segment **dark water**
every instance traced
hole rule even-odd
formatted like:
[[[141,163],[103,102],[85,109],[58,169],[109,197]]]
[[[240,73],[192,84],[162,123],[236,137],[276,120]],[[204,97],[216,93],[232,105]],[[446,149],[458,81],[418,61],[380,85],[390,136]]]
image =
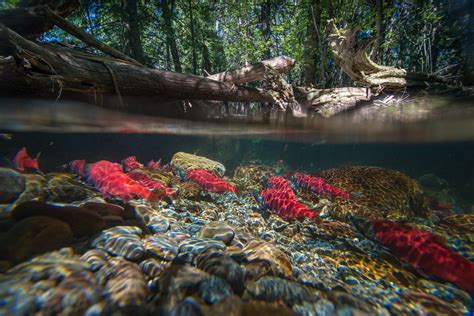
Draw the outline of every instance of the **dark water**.
[[[0,139],[1,148],[2,166],[9,166],[10,161],[21,147],[26,146],[32,156],[41,151],[40,162],[42,170],[51,172],[60,170],[63,165],[75,159],[85,159],[91,162],[103,159],[118,162],[131,155],[136,155],[139,161],[159,160],[168,163],[175,152],[182,151],[202,155],[221,162],[225,165],[230,176],[237,166],[254,161],[270,165],[281,159],[284,164],[295,170],[303,170],[314,173],[331,168],[352,165],[367,165],[384,167],[399,170],[416,179],[426,174],[434,174],[444,179],[467,199],[474,199],[474,193],[466,189],[474,180],[474,142],[410,143],[350,143],[336,144],[316,142],[274,141],[258,137],[247,137],[243,138],[224,136],[186,136],[155,134],[144,134],[70,133],[66,134],[34,132],[13,133],[10,140]]]
[[[306,315],[472,315],[474,274],[474,115],[463,116],[457,111],[426,112],[395,109],[380,117],[345,114],[332,120],[289,126],[240,125],[182,121],[131,115],[103,109],[68,104],[40,106],[34,102],[24,107],[0,108],[0,167],[10,168],[15,154],[24,146],[33,158],[39,153],[40,172],[20,174],[1,168],[1,177],[27,178],[24,192],[15,192],[16,197],[2,200],[0,218],[0,315],[67,314],[108,315],[211,315],[239,310],[235,315],[252,315],[281,312],[284,316],[297,312]],[[193,153],[222,163],[226,169],[224,180],[238,188],[229,192],[208,192],[205,185],[192,181],[177,170],[140,170],[149,175],[171,177],[163,181],[169,190],[177,188],[177,196],[157,200],[144,198],[128,200],[111,195],[85,174],[72,174],[67,164],[73,160],[85,159],[89,164],[103,159],[116,163],[131,155],[144,163],[152,159],[167,164],[177,152]],[[317,191],[306,191],[290,176],[297,172],[318,176],[328,169],[359,170],[357,166],[374,166],[372,176],[349,175],[348,201]],[[291,181],[297,198],[314,217],[292,218],[264,199],[266,178],[279,174]],[[374,235],[375,223],[363,207],[372,211],[389,226],[406,229],[395,246]],[[92,214],[86,206],[91,200],[105,208]],[[271,172],[249,181],[245,177],[255,170]],[[431,237],[424,245],[419,243],[419,233],[443,237]],[[460,266],[444,261],[442,256],[453,256]],[[9,185],[0,183],[0,193],[11,192]],[[444,253],[435,252],[439,242],[447,245]],[[243,174],[234,175],[234,170],[250,166]],[[346,174],[340,174],[344,186]],[[367,198],[369,204],[357,204]],[[387,169],[401,171],[402,176]],[[422,117],[415,120],[413,112]],[[92,266],[99,261],[103,266]]]

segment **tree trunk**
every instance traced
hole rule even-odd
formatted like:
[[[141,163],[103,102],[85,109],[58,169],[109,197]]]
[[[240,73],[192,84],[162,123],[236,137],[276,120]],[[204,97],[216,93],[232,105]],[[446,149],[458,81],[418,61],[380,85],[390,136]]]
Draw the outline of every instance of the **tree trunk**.
[[[145,64],[145,59],[141,39],[141,35],[139,22],[138,7],[138,0],[122,0],[122,13],[124,22],[125,40],[125,48],[126,54],[130,56],[141,63]]]
[[[188,0],[188,5],[190,24],[191,37],[192,57],[192,72],[193,74],[197,74],[197,48],[195,30],[195,25],[193,13],[193,5],[192,0]]]
[[[336,62],[349,77],[359,85],[366,87],[379,87],[391,90],[399,90],[408,87],[419,87],[423,88],[435,85],[448,85],[448,82],[442,78],[426,74],[418,73],[408,73],[403,69],[380,65],[372,61],[368,56],[366,50],[371,43],[370,41],[357,43],[357,36],[358,28],[352,29],[338,29],[333,20],[329,20],[327,29],[330,46]]]
[[[169,1],[167,0],[161,0],[160,8],[162,8],[164,23],[166,34],[166,40],[170,48],[174,66],[174,70],[177,72],[182,72],[181,62],[180,61],[179,54],[176,41],[176,37],[173,25],[173,18],[172,7],[174,7],[174,0]]]
[[[304,84],[308,86],[315,84],[318,52],[318,46],[319,42],[318,37],[318,28],[320,24],[320,0],[311,0],[308,6],[308,24],[306,30],[306,39],[304,49],[303,71],[302,75]]]
[[[0,38],[4,39],[14,47],[14,55],[0,59],[0,90],[11,96],[26,95],[32,95],[58,98],[62,96],[66,97],[89,96],[93,97],[117,94],[124,96],[157,96],[180,99],[248,101],[264,101],[269,102],[273,100],[269,93],[260,90],[232,85],[198,76],[144,68],[114,60],[82,53],[78,53],[62,48],[53,48],[48,45],[39,45],[23,38],[16,33],[0,24]]]
[[[271,51],[270,47],[271,41],[271,1],[267,0],[261,4],[261,27],[262,35],[265,47],[264,52],[263,59],[267,59],[271,57]]]
[[[220,73],[211,75],[206,78],[221,81],[236,84],[240,84],[252,81],[261,80],[264,78],[265,72],[265,66],[268,66],[280,73],[285,73],[291,69],[295,65],[295,60],[285,56],[280,56],[249,66],[227,71]]]
[[[383,26],[383,0],[376,0],[376,31],[375,52],[376,50],[375,58],[377,62],[382,63],[383,63],[383,50],[382,52],[383,35],[384,31]]]

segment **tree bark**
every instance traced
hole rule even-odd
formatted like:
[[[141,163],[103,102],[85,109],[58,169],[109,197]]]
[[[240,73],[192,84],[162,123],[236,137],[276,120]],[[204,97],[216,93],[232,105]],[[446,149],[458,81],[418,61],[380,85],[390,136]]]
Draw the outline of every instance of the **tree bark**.
[[[379,87],[390,90],[399,90],[408,87],[418,87],[423,88],[435,85],[448,85],[448,82],[442,78],[426,74],[418,73],[409,73],[404,69],[380,65],[371,60],[367,54],[367,48],[373,41],[367,41],[356,44],[358,28],[352,29],[338,29],[333,20],[329,20],[327,30],[329,43],[336,62],[349,77],[359,85],[366,87]]]
[[[270,41],[271,31],[271,1],[267,0],[261,4],[261,27],[262,35],[265,47],[264,52],[263,59],[267,59],[271,57]]]
[[[240,84],[244,83],[263,79],[265,74],[265,66],[268,66],[280,73],[285,73],[291,69],[295,65],[295,60],[285,56],[280,56],[249,66],[227,71],[220,73],[211,75],[206,78],[235,84]]]
[[[320,0],[311,0],[308,6],[308,21],[306,33],[306,40],[304,48],[303,73],[302,73],[304,85],[309,86],[315,84],[316,77],[317,57],[319,41],[317,28],[320,24]]]
[[[77,55],[66,49],[60,48],[55,49],[26,40],[13,31],[0,24],[0,37],[10,43],[15,49],[14,55],[0,59],[0,90],[11,96],[18,95],[35,95],[55,98],[81,95],[96,96],[120,94],[124,96],[158,96],[179,99],[243,101],[260,101],[269,102],[273,100],[270,94],[261,90],[237,86],[198,76],[150,69],[82,53]]]
[[[195,25],[193,13],[193,5],[192,0],[188,0],[188,6],[190,23],[189,27],[190,27],[191,34],[191,38],[192,58],[192,72],[193,74],[197,74],[197,46],[196,42]]]
[[[376,61],[380,63],[383,63],[383,50],[382,52],[383,35],[384,31],[383,26],[383,0],[376,0],[376,40],[375,45],[376,57]]]
[[[175,72],[182,72],[182,68],[180,60],[176,41],[176,37],[173,25],[173,17],[172,8],[174,5],[174,0],[169,1],[167,0],[161,0],[160,6],[162,10],[163,14],[164,24],[166,32],[166,40],[169,46],[173,61],[174,67]]]
[[[124,22],[125,40],[125,50],[127,54],[136,60],[143,64],[146,62],[145,60],[141,38],[139,18],[138,11],[138,0],[122,0],[122,13]]]

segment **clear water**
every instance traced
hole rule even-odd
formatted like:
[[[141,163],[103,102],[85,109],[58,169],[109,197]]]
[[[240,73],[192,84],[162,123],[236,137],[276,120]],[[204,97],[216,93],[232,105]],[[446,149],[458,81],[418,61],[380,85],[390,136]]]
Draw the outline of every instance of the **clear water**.
[[[323,225],[301,220],[287,220],[271,214],[271,208],[259,202],[260,188],[242,185],[233,173],[237,168],[250,164],[273,168],[273,174],[289,177],[297,171],[316,176],[327,169],[357,166],[374,166],[398,170],[419,183],[432,215],[428,218],[399,219],[404,223],[432,233],[441,234],[447,241],[449,249],[462,255],[471,268],[467,268],[466,279],[473,277],[474,245],[473,213],[474,208],[474,110],[469,100],[452,101],[439,99],[400,106],[383,107],[374,105],[328,119],[311,119],[283,124],[261,125],[187,121],[133,114],[75,103],[14,100],[8,99],[0,104],[0,149],[0,167],[11,168],[13,158],[20,148],[26,147],[32,157],[40,152],[39,162],[42,175],[60,172],[72,173],[66,164],[76,159],[84,159],[90,163],[102,160],[117,162],[132,155],[142,162],[161,159],[163,165],[169,162],[176,152],[193,153],[222,163],[226,167],[225,180],[238,184],[238,194],[201,192],[194,201],[179,197],[172,202],[123,201],[113,196],[107,196],[107,202],[128,208],[135,203],[149,205],[161,216],[176,219],[183,229],[168,228],[168,233],[174,230],[197,236],[210,219],[205,211],[214,210],[218,221],[227,221],[238,231],[244,231],[256,239],[266,241],[284,253],[279,255],[267,249],[260,259],[278,262],[285,255],[292,268],[292,274],[286,274],[277,268],[254,280],[250,275],[252,267],[248,262],[231,259],[247,273],[244,294],[237,294],[239,303],[229,299],[229,287],[218,283],[196,281],[190,272],[182,272],[185,279],[194,284],[180,296],[172,291],[166,294],[164,276],[152,278],[143,273],[145,297],[138,295],[141,290],[131,285],[124,293],[111,292],[109,279],[98,281],[99,272],[88,270],[98,283],[95,293],[68,311],[91,312],[96,308],[107,314],[114,310],[124,314],[138,311],[157,312],[165,299],[175,302],[161,310],[179,315],[198,311],[213,314],[239,304],[252,311],[259,301],[263,310],[283,309],[287,312],[302,312],[308,315],[321,314],[326,310],[339,313],[352,312],[406,314],[470,314],[473,308],[472,293],[465,285],[450,281],[430,270],[404,261],[396,251],[369,236],[350,221],[333,218],[325,213]],[[51,292],[27,292],[34,286],[40,288],[40,280],[59,286],[65,280],[78,281],[67,274],[55,279],[49,271],[39,277],[31,271],[47,271],[46,266],[26,268],[22,279],[15,267],[23,262],[34,264],[34,256],[45,256],[54,250],[49,250],[16,261],[5,255],[0,259],[0,313],[35,313],[53,310],[67,314],[68,298],[81,296],[94,287],[83,284]],[[67,258],[76,260],[88,250],[95,247],[92,242],[101,232],[89,236],[75,237],[64,246],[72,247],[73,253],[65,251],[49,265],[59,273],[65,268],[59,263]],[[7,236],[19,221],[10,219],[15,200],[3,201],[0,240],[11,241]],[[320,195],[315,203],[304,190],[297,189],[298,199],[319,212],[318,203],[325,199]],[[133,214],[121,226],[141,226]],[[380,194],[397,196],[397,182]],[[37,195],[38,199],[63,207],[70,202],[48,201],[48,197]],[[196,261],[176,260],[170,266],[186,264],[196,267]],[[95,191],[94,183],[74,175],[84,185]],[[248,244],[242,241],[233,245],[246,254]],[[457,218],[451,227],[442,220],[452,215]],[[123,277],[122,284],[138,284],[131,279]],[[341,225],[341,230],[327,230],[332,225]],[[128,296],[138,298],[132,303],[123,298]],[[142,259],[130,260],[137,268]],[[355,200],[361,192],[350,192]],[[227,245],[227,254],[236,250]],[[122,257],[108,252],[111,257]],[[455,269],[448,264],[444,269]]]

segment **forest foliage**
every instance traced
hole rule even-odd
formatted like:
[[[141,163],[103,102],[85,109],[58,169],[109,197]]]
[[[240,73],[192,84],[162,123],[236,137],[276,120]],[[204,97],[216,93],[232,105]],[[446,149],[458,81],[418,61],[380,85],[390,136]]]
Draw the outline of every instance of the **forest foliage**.
[[[118,0],[109,1],[82,0],[82,7],[67,19],[105,43],[154,68],[203,75],[215,73],[256,62],[275,56],[286,55],[297,60],[297,64],[288,75],[288,82],[299,85],[310,85],[323,88],[350,84],[350,80],[333,61],[326,37],[327,19],[335,18],[339,27],[360,27],[358,39],[374,38],[370,54],[372,58],[380,63],[404,68],[410,71],[436,74],[456,80],[462,77],[459,48],[463,26],[449,18],[446,7],[450,1],[436,0],[241,0]],[[42,36],[41,41],[51,41],[86,49],[84,44],[57,27]],[[14,7],[18,1],[0,1],[0,8]]]

